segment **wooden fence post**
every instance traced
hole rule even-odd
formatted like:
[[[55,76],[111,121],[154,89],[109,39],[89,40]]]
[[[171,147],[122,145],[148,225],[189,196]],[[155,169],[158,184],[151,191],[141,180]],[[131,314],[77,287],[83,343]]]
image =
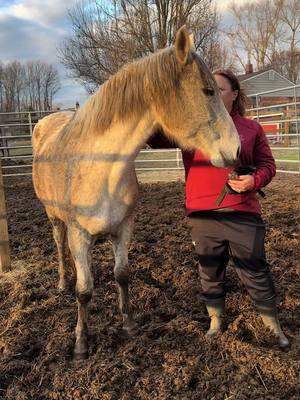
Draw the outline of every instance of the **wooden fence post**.
[[[8,231],[7,218],[5,201],[5,197],[3,181],[2,170],[2,164],[0,158],[0,273],[5,272],[11,269],[11,264],[10,253],[9,242]]]

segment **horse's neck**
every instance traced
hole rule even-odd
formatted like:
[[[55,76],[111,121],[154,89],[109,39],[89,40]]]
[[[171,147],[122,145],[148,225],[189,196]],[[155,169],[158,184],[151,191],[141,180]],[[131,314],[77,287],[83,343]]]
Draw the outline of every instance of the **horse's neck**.
[[[156,124],[154,119],[149,111],[145,111],[142,115],[112,124],[111,127],[104,132],[99,131],[92,134],[88,134],[83,137],[77,137],[73,142],[77,143],[76,145],[78,153],[85,153],[101,155],[105,157],[113,158],[116,161],[133,161],[136,157],[138,153],[152,133]]]
[[[117,155],[118,154],[122,157],[128,157],[128,159],[134,160],[138,153],[152,133],[155,123],[149,112],[147,112],[134,120],[120,122],[116,124],[103,135],[103,143],[108,151]]]

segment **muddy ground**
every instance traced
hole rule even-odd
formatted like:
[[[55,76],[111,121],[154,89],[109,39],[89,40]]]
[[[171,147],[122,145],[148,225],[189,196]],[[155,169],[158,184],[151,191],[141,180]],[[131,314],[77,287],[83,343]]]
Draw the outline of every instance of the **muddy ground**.
[[[42,207],[34,195],[30,179],[23,178],[17,184],[7,178],[5,182],[10,231],[13,271],[0,277],[0,398],[7,400],[83,399],[124,400],[260,399],[299,399],[299,360],[300,292],[299,288],[300,224],[300,178],[292,175],[277,177],[267,190],[267,197],[263,202],[264,215],[268,222],[267,252],[276,282],[281,325],[293,344],[288,352],[282,352],[262,324],[232,267],[228,268],[229,287],[226,322],[228,329],[213,342],[206,340],[204,335],[209,323],[207,315],[199,296],[199,286],[196,264],[184,215],[184,187],[182,182],[141,184],[141,200],[137,215],[135,234],[129,255],[132,273],[131,296],[140,330],[136,337],[128,338],[122,332],[116,289],[113,278],[113,256],[109,241],[95,245],[93,253],[95,289],[90,308],[90,343],[88,360],[76,362],[71,359],[76,318],[76,305],[73,285],[75,280],[70,276],[68,290],[60,295],[56,289],[58,279],[56,250],[52,239],[50,226]]]

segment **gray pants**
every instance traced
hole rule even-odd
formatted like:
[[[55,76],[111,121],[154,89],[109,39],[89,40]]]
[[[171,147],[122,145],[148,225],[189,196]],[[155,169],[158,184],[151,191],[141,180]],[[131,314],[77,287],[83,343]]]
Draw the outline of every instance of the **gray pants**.
[[[259,214],[248,213],[244,212],[225,212],[210,211],[194,213],[188,217],[192,237],[199,262],[199,270],[204,299],[213,299],[225,296],[225,281],[226,267],[230,256],[231,256],[239,277],[245,286],[252,299],[256,301],[263,301],[271,299],[275,297],[275,290],[272,278],[270,272],[270,266],[266,260],[265,255],[264,243],[265,237],[265,225]]]

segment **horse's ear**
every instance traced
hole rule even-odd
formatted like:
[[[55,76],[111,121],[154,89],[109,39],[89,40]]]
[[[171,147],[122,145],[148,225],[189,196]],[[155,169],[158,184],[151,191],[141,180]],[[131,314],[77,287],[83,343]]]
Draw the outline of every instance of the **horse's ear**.
[[[189,57],[192,47],[189,35],[185,25],[184,25],[177,31],[176,35],[175,46],[176,53],[176,57],[180,64],[186,65],[189,61],[190,57]]]

